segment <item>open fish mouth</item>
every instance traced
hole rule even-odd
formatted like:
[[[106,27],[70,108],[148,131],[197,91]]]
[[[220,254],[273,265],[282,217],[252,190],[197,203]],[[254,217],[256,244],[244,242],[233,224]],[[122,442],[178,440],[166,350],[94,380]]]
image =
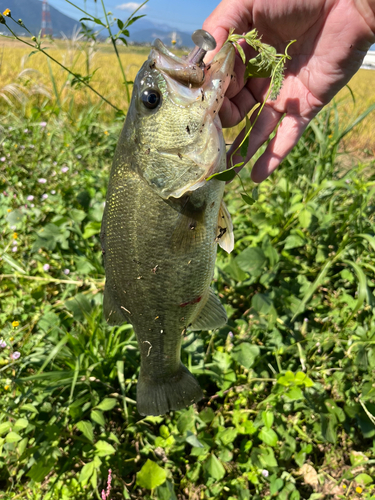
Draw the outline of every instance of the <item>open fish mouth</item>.
[[[226,43],[210,63],[206,65],[195,58],[195,49],[187,56],[179,57],[169,51],[167,47],[159,39],[155,39],[150,56],[153,66],[167,77],[167,82],[172,80],[191,90],[195,90],[202,89],[203,91],[215,88],[218,92],[220,90],[225,92],[230,80],[230,76],[234,62],[235,52],[232,44]]]

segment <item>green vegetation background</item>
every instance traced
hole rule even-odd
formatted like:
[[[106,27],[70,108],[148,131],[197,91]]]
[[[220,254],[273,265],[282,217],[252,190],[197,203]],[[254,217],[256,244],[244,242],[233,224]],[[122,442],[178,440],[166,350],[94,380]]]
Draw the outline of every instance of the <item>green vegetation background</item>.
[[[104,274],[98,237],[110,166],[124,118],[114,116],[108,123],[108,109],[88,103],[77,113],[74,87],[62,105],[52,87],[50,98],[39,94],[11,108],[1,116],[0,165],[0,379],[0,499],[99,499],[110,469],[113,477],[110,498],[179,499],[304,499],[375,498],[375,311],[374,160],[369,156],[359,162],[343,152],[342,140],[351,127],[342,130],[339,106],[332,104],[311,123],[301,140],[277,172],[254,192],[255,204],[245,205],[238,180],[227,186],[226,200],[235,228],[235,251],[229,256],[219,250],[214,286],[228,312],[229,324],[219,331],[189,333],[184,339],[183,360],[204,388],[205,398],[196,406],[161,417],[142,418],[136,411],[135,398],[139,354],[131,325],[109,328],[102,317]],[[252,191],[248,168],[241,173],[244,185]]]

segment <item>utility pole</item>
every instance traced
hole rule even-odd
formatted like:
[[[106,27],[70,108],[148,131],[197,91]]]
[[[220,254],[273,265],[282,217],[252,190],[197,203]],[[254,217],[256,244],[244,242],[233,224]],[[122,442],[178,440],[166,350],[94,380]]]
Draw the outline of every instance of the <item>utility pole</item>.
[[[52,25],[49,7],[48,2],[48,0],[43,0],[42,5],[42,16],[41,33],[42,37],[48,35],[53,35]]]

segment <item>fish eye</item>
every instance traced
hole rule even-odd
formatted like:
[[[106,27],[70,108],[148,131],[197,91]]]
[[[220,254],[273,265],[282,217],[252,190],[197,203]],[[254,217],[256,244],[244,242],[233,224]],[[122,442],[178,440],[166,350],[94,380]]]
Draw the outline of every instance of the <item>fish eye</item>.
[[[155,89],[147,89],[142,92],[141,96],[141,100],[145,107],[149,109],[154,109],[160,104],[161,98],[159,91]]]

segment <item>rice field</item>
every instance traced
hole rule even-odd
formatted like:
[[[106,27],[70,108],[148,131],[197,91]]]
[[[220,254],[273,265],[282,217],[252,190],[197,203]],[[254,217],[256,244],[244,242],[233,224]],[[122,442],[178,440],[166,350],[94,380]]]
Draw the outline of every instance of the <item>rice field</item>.
[[[82,85],[71,86],[72,77],[63,69],[53,62],[49,62],[43,54],[37,53],[31,55],[32,49],[19,42],[0,37],[0,115],[4,115],[10,110],[18,110],[23,107],[23,113],[27,114],[31,104],[37,99],[40,103],[48,95],[53,100],[58,100],[61,108],[77,114],[88,105],[99,103],[101,99]],[[91,75],[90,84],[119,109],[126,111],[128,106],[126,92],[118,62],[110,44],[84,42],[78,38],[74,40],[45,41],[44,45],[51,56],[72,71],[85,77]],[[370,70],[360,70],[349,83],[350,90],[345,87],[336,98],[342,127],[346,126],[375,102],[375,72]],[[344,140],[344,145],[351,153],[372,155],[375,151],[375,140],[372,133],[374,116],[373,112]],[[118,49],[127,80],[132,82],[149,52],[149,47],[131,47],[119,46]],[[114,116],[114,109],[103,103],[105,111],[103,119],[110,122]],[[238,130],[227,131],[227,141],[232,140]],[[129,88],[131,93],[131,83]]]

